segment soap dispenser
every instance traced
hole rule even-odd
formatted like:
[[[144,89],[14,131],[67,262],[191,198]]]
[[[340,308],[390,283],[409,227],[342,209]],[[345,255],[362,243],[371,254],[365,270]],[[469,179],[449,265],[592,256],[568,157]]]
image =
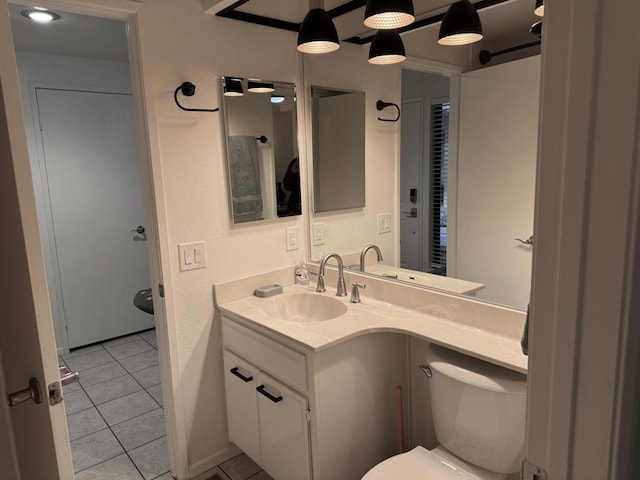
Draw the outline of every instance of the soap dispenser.
[[[299,265],[295,271],[295,284],[305,285],[309,284],[310,280],[310,276],[309,271],[306,266],[302,258]]]

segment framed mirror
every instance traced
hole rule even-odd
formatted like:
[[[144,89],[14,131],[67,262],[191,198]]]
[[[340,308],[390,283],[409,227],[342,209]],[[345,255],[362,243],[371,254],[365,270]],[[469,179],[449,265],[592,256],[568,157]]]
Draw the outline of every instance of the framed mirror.
[[[313,189],[314,212],[318,213],[365,207],[365,93],[361,91],[353,91],[311,86],[312,104]]]
[[[290,83],[243,78],[235,76],[225,76],[222,80],[224,121],[226,132],[230,204],[232,223],[237,224],[300,215],[302,211],[297,134],[296,86]]]

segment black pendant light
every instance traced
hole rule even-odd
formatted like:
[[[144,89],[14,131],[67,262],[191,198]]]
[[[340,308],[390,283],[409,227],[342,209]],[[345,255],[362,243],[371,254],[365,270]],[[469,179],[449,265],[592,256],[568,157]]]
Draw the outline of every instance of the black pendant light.
[[[324,0],[310,0],[310,9],[303,21],[300,27],[298,38],[297,50],[304,53],[315,54],[329,53],[338,49],[340,45],[335,25],[324,8]]]
[[[376,29],[389,29],[400,28],[409,25],[415,21],[415,15],[412,0],[367,0],[365,12],[364,24],[368,27]]]
[[[438,43],[442,45],[463,45],[477,42],[483,38],[482,27],[480,19],[476,10],[469,0],[462,0],[451,5],[447,11],[441,23]]]
[[[238,78],[224,77],[224,96],[243,96],[244,94],[242,83],[242,79]]]
[[[543,17],[544,15],[544,1],[542,0],[536,0],[535,8],[534,13],[538,16]]]
[[[380,65],[398,63],[406,60],[405,49],[401,37],[396,29],[379,30],[375,35],[370,46],[368,62],[373,64]]]
[[[248,80],[247,91],[254,93],[270,93],[274,91],[274,87],[273,83],[258,81],[260,80]]]

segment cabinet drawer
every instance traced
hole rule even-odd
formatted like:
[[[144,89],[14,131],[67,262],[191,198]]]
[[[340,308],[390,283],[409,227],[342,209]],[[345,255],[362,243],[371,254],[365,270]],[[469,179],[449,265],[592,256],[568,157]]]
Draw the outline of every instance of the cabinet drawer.
[[[297,390],[303,392],[307,392],[306,369],[306,356],[280,344],[226,318],[223,318],[223,342],[224,348],[233,352],[248,361],[258,366],[261,370],[266,372]]]

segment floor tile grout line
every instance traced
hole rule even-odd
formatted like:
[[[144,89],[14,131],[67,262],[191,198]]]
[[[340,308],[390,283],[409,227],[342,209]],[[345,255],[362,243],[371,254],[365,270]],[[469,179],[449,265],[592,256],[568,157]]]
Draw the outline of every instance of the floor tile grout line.
[[[93,387],[97,385],[101,385],[107,382],[113,381],[121,378],[127,376],[131,377],[135,380],[136,380],[133,376],[133,375],[128,372],[124,374],[119,376],[104,380],[100,382],[93,384],[85,386],[88,387]],[[82,385],[82,383],[80,380],[79,384]]]
[[[107,427],[93,432],[94,434],[104,430],[108,429],[112,435],[116,440],[133,465],[140,475],[143,480],[145,480],[145,476],[142,472],[129,453],[130,452],[136,449],[165,437],[166,437],[166,427],[164,430],[164,435],[157,438],[151,440],[133,448],[134,449],[127,450],[120,440],[115,432],[112,427],[117,426],[146,414],[153,412],[159,409],[163,411],[164,416],[164,407],[161,405],[159,403],[138,380],[138,379],[133,376],[132,372],[128,371],[119,361],[101,344],[100,345],[114,360],[116,362],[127,371],[127,374],[114,378],[119,378],[128,375],[133,378],[133,379],[141,388],[159,407],[130,418],[122,422],[116,423],[118,424],[110,425],[109,423],[102,413],[98,408],[98,406],[89,395],[84,386],[80,382],[79,385],[80,389],[82,390],[87,397],[89,401],[96,410],[98,414],[103,420]],[[95,464],[84,469],[73,473],[78,473],[92,467],[113,459],[122,454],[120,453],[112,457],[101,462]],[[153,478],[157,478],[161,476],[170,471],[170,469],[168,470]],[[111,400],[110,401],[120,399],[128,395],[124,395]],[[157,351],[157,348],[154,347],[148,341],[147,343],[153,348]],[[84,436],[76,438],[74,441],[87,436],[92,434],[90,434]],[[89,407],[89,408],[81,410],[75,413],[87,410],[93,407]],[[156,365],[152,365],[144,368],[150,368]],[[140,391],[136,391],[129,394],[137,393]],[[109,402],[105,402],[99,405],[103,405]],[[140,337],[141,338],[146,341],[144,338]],[[98,383],[104,383],[103,381]],[[133,334],[136,335],[140,336],[137,334]]]
[[[114,459],[115,458],[127,452],[121,452],[111,457],[92,465],[88,466],[87,467],[77,471],[74,470],[74,476],[77,474],[87,470],[101,464]]]
[[[141,476],[143,480],[145,479],[145,477],[138,467],[138,466],[129,454],[127,450],[120,440],[117,435],[113,430],[112,427],[102,413],[95,404],[86,391],[85,393],[94,407],[105,423],[110,432],[122,449],[124,454],[126,454],[130,461],[131,461],[135,468]],[[116,457],[114,455],[111,459]],[[131,418],[136,418],[135,416]],[[119,423],[124,423],[123,421]]]

